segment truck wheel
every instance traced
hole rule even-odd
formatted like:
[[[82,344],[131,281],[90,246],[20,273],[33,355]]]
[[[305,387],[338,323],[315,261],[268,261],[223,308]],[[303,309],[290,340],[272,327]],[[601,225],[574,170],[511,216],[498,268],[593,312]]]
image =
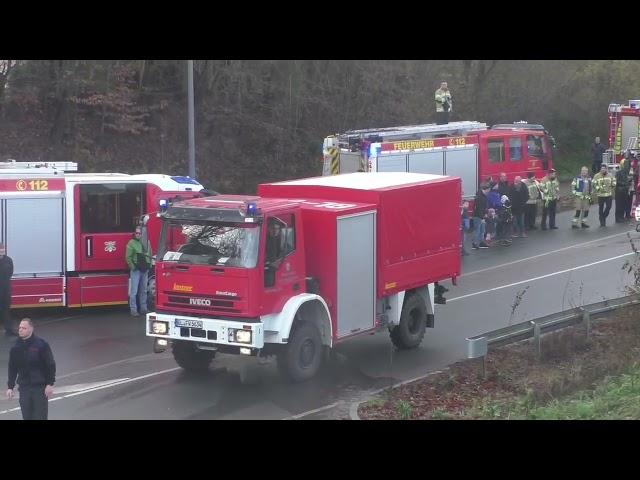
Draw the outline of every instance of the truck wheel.
[[[147,311],[151,312],[155,311],[156,307],[156,280],[155,276],[151,276],[148,278],[147,289]]]
[[[324,353],[320,335],[317,328],[313,325],[308,323],[301,323],[292,333],[290,337],[289,342],[277,356],[278,371],[293,382],[301,382],[312,378],[318,371],[321,365],[322,358]]]
[[[399,325],[391,329],[390,336],[393,343],[398,349],[409,349],[417,347],[421,342],[425,334],[427,319],[427,314],[426,307],[422,298],[419,294],[413,294],[405,298]]]
[[[183,341],[174,341],[172,347],[173,355],[176,362],[179,366],[188,371],[197,372],[203,372],[207,371],[211,362],[215,356],[215,352],[197,350],[194,343]]]

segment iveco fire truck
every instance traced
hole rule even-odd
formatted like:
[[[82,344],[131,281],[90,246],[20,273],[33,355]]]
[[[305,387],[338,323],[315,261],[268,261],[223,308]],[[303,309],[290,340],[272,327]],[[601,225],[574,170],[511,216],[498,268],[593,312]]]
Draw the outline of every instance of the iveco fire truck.
[[[323,144],[323,176],[360,171],[367,172],[399,171],[457,176],[462,179],[463,199],[472,199],[479,188],[479,184],[490,176],[497,182],[500,172],[506,173],[510,182],[518,175],[524,179],[529,171],[533,171],[538,178],[544,176],[553,165],[552,150],[556,143],[543,126],[519,122],[498,125],[488,128],[486,124],[475,121],[461,121],[440,125],[432,124],[356,130],[326,137]]]
[[[435,282],[458,277],[461,268],[459,218],[460,178],[412,173],[387,172],[383,173],[356,173],[259,185],[258,196],[225,195],[182,201],[160,214],[163,224],[156,266],[157,282],[157,310],[147,315],[146,335],[156,338],[153,351],[161,352],[171,343],[174,359],[187,370],[206,370],[217,352],[252,356],[277,355],[279,369],[295,382],[311,378],[319,369],[324,350],[353,337],[386,327],[398,349],[418,347],[428,327],[434,327],[434,303],[444,303],[444,287]]]
[[[0,162],[0,239],[6,246],[7,254],[13,259],[14,269],[12,280],[12,308],[59,306],[77,307],[122,304],[128,303],[128,270],[125,259],[126,246],[142,215],[157,212],[160,204],[176,198],[189,198],[200,195],[203,186],[191,178],[156,174],[132,175],[117,173],[77,173],[77,164],[72,162]],[[159,234],[159,222],[149,222],[148,235],[155,253]],[[151,274],[150,289],[154,289],[155,280]]]

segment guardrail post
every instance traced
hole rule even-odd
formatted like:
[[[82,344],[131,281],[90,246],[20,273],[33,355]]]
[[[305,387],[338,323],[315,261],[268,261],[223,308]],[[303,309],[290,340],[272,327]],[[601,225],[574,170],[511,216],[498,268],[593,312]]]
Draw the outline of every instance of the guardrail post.
[[[533,327],[534,337],[534,341],[536,345],[536,349],[538,360],[542,359],[541,358],[541,350],[540,325],[536,322],[532,321]]]
[[[583,312],[583,322],[585,323],[587,339],[591,338],[590,337],[590,312],[585,309]]]

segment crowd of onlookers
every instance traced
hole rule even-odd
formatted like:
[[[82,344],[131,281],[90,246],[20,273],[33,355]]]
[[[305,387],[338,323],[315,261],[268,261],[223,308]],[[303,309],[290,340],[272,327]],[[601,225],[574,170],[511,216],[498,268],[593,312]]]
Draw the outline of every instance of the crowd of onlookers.
[[[539,228],[543,230],[557,230],[556,219],[557,204],[560,196],[560,186],[555,170],[551,169],[541,180],[536,179],[534,172],[527,172],[527,179],[517,175],[512,183],[508,181],[506,173],[501,173],[497,181],[490,177],[485,179],[475,197],[472,212],[469,216],[469,202],[462,204],[462,255],[467,254],[464,244],[464,232],[470,232],[472,249],[482,249],[497,245],[506,246],[511,244],[513,238],[527,237],[527,232],[538,228],[536,222],[539,210],[541,213]],[[632,220],[632,209],[635,192],[640,191],[639,176],[640,170],[636,156],[628,151],[615,174],[610,173],[606,164],[597,165],[600,170],[591,178],[587,167],[582,167],[579,175],[571,181],[571,193],[575,213],[570,227],[576,229],[589,228],[588,219],[590,205],[597,203],[600,227],[606,227],[606,221],[615,198],[615,221],[618,223]]]

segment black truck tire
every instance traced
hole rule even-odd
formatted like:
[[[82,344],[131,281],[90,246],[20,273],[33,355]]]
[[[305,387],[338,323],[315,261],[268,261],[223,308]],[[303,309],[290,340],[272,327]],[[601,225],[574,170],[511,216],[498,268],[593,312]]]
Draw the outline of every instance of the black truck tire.
[[[174,358],[177,364],[185,370],[193,372],[203,372],[207,371],[211,362],[215,356],[215,352],[209,351],[197,350],[195,343],[184,341],[174,341],[172,345],[172,350]]]
[[[426,331],[427,321],[427,308],[421,295],[415,293],[413,294],[408,294],[405,298],[401,314],[399,325],[395,326],[390,332],[390,336],[393,343],[399,350],[416,348],[421,343]]]
[[[284,345],[277,357],[277,361],[278,369],[285,377],[294,382],[301,382],[313,378],[320,368],[324,354],[324,349],[319,331],[314,325],[305,322],[298,325],[291,333],[288,344]]]
[[[149,275],[147,286],[147,311],[151,312],[155,311],[156,307],[156,280],[155,275]]]

